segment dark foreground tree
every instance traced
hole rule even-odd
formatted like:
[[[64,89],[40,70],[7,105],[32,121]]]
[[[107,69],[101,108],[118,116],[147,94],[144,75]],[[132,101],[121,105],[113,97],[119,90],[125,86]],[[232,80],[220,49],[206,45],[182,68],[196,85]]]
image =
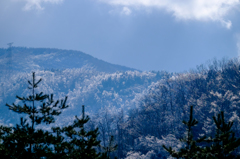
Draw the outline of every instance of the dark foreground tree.
[[[185,146],[178,151],[173,150],[172,147],[167,148],[165,145],[163,145],[164,149],[168,151],[172,157],[180,158],[184,158],[189,159],[196,158],[200,155],[199,153],[200,149],[198,145],[197,147],[197,143],[199,143],[204,139],[196,140],[195,141],[192,130],[194,126],[196,126],[198,122],[197,120],[193,118],[193,106],[191,106],[190,109],[190,115],[189,120],[188,122],[184,121],[183,122],[183,123],[186,127],[186,136],[183,138],[179,140],[184,143]]]
[[[117,146],[114,142],[114,137],[112,136],[110,136],[109,142],[108,146],[104,147],[101,148],[105,151],[104,152],[103,154],[104,158],[109,159],[110,159],[110,153],[116,150],[118,146],[118,144]],[[117,158],[116,156],[115,158]]]
[[[29,85],[29,89],[33,92],[27,97],[23,97],[15,96],[18,100],[22,101],[22,105],[17,104],[13,103],[12,105],[6,104],[9,108],[11,110],[17,113],[21,114],[25,114],[26,117],[20,119],[21,122],[14,127],[9,128],[3,127],[1,129],[2,133],[2,145],[7,152],[2,151],[3,155],[9,158],[37,158],[46,157],[52,153],[52,149],[50,145],[51,145],[54,140],[54,136],[47,131],[40,129],[35,129],[36,125],[43,124],[50,124],[55,122],[55,117],[61,114],[62,109],[67,109],[68,105],[66,105],[67,97],[65,99],[54,101],[53,94],[49,95],[42,93],[44,92],[36,93],[36,88],[37,88],[42,79],[36,80],[35,74],[33,71],[32,76],[32,81],[28,81]]]
[[[86,131],[85,127],[84,126],[90,119],[87,115],[85,118],[84,111],[84,106],[82,106],[83,109],[82,118],[79,119],[76,115],[75,118],[74,123],[68,126],[62,128],[58,127],[53,129],[54,132],[58,132],[59,144],[55,144],[55,149],[58,155],[58,158],[69,158],[73,159],[77,158],[86,159],[99,159],[105,156],[105,154],[98,152],[97,152],[96,148],[100,145],[100,141],[97,140],[97,136],[99,135],[98,128],[97,128],[93,130]],[[66,136],[66,140],[62,142],[61,141],[62,136]]]
[[[49,95],[41,93],[43,92],[38,93],[37,94],[35,90],[38,86],[42,79],[36,81],[35,72],[32,75],[32,81],[28,81],[29,87],[32,91],[31,95],[27,97],[22,97],[16,96],[18,100],[22,101],[23,105],[11,104],[13,105],[7,104],[5,105],[9,107],[9,109],[17,113],[23,114],[27,117],[20,119],[20,124],[16,124],[14,127],[0,126],[0,154],[1,158],[18,159],[29,159],[52,158],[54,159],[58,158],[71,159],[79,158],[84,159],[94,159],[107,158],[109,154],[105,153],[97,152],[96,148],[100,146],[100,141],[97,140],[98,132],[97,128],[93,130],[87,131],[84,129],[84,125],[90,120],[89,116],[85,117],[84,112],[84,106],[83,111],[82,117],[80,120],[77,116],[74,123],[68,126],[61,128],[60,127],[52,128],[52,132],[35,127],[40,124],[44,124],[48,125],[55,122],[55,117],[61,114],[62,109],[67,109],[68,105],[66,105],[67,97],[59,102],[59,100],[55,101],[53,99],[53,94]]]
[[[178,151],[174,151],[172,147],[167,148],[164,144],[163,146],[165,150],[169,152],[171,156],[180,159],[178,158],[193,159],[199,159],[203,158],[210,159],[239,159],[240,155],[235,152],[233,151],[240,146],[240,139],[235,138],[235,133],[231,130],[233,123],[233,121],[228,121],[230,122],[226,123],[224,117],[224,112],[219,113],[217,117],[217,119],[214,115],[213,119],[216,126],[215,135],[214,137],[207,137],[205,136],[195,140],[192,131],[192,127],[197,125],[196,124],[198,123],[196,119],[193,119],[193,108],[191,105],[190,112],[190,117],[188,122],[183,121],[183,122],[187,127],[187,134],[185,138],[181,139],[185,146]]]
[[[207,140],[206,141],[210,143],[210,146],[207,146],[202,149],[202,153],[205,154],[205,158],[210,158],[217,159],[221,158],[228,159],[240,158],[240,155],[236,154],[234,151],[236,148],[240,146],[240,139],[235,137],[235,134],[231,129],[233,125],[233,122],[231,121],[230,120],[227,124],[225,121],[224,114],[222,111],[217,117],[213,117],[214,122],[216,126],[215,135],[212,139],[212,137]]]

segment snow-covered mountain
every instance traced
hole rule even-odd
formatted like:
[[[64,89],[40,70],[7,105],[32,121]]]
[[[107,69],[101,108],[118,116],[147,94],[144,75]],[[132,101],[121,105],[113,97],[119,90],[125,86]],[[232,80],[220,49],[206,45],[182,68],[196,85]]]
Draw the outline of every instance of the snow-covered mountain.
[[[97,71],[101,72],[112,73],[117,71],[121,71],[136,70],[134,69],[123,66],[112,64],[98,59],[91,56],[80,51],[66,50],[55,49],[43,48],[33,48],[17,47],[13,47],[10,49],[6,49],[0,48],[0,67],[3,69],[12,69],[16,71],[27,72],[34,70],[54,70],[58,69],[62,70],[65,69],[80,68],[86,66]]]
[[[54,99],[62,99],[67,95],[69,108],[62,113],[55,124],[60,125],[66,125],[71,122],[75,115],[81,115],[81,106],[86,105],[85,109],[91,118],[88,128],[98,126],[100,134],[98,139],[107,144],[109,138],[113,135],[116,140],[118,147],[117,153],[120,158],[152,158],[153,156],[161,158],[169,157],[169,154],[162,148],[162,144],[179,148],[184,145],[177,139],[184,137],[185,132],[185,128],[181,121],[187,121],[189,116],[189,106],[194,105],[194,115],[200,123],[194,128],[193,135],[200,136],[205,134],[213,136],[214,130],[214,125],[212,117],[217,115],[220,111],[224,111],[226,120],[234,121],[233,131],[236,132],[236,136],[240,138],[240,88],[239,84],[240,80],[240,60],[237,58],[230,60],[214,61],[206,67],[202,65],[193,70],[183,73],[170,73],[162,71],[158,72],[144,72],[121,66],[107,63],[80,52],[54,49],[42,49],[12,48],[12,51],[8,49],[0,49],[0,123],[16,123],[19,119],[19,115],[8,110],[4,103],[13,103],[20,104],[15,97],[17,95],[24,97],[31,94],[31,90],[28,89],[28,80],[31,80],[32,71],[36,71],[36,79],[43,79],[36,91],[48,94],[54,93]],[[41,126],[45,129],[50,129],[50,126]],[[235,152],[239,153],[239,149]]]
[[[87,112],[91,113],[95,113],[101,108],[107,106],[114,107],[117,109],[121,108],[127,110],[137,105],[138,100],[151,84],[161,79],[166,72],[143,72],[122,66],[111,64],[95,58],[79,51],[73,51],[53,49],[39,49],[14,47],[12,50],[0,49],[0,63],[1,67],[0,88],[0,114],[3,122],[13,122],[20,117],[14,115],[5,105],[5,103],[19,102],[15,99],[16,95],[23,96],[29,95],[31,92],[27,89],[28,85],[27,81],[31,79],[32,70],[36,72],[37,79],[43,78],[43,80],[37,90],[48,94],[53,93],[56,100],[68,95],[68,100],[69,108],[62,114],[61,119],[71,118],[81,112],[81,105],[85,104]]]

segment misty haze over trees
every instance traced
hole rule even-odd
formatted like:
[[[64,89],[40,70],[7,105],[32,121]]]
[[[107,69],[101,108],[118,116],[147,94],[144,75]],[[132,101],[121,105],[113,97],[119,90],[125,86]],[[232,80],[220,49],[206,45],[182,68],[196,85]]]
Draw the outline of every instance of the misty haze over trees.
[[[47,133],[53,126],[57,137],[57,130],[67,133],[67,130],[71,130],[77,126],[79,121],[84,122],[84,129],[89,132],[97,130],[99,134],[95,132],[94,141],[96,141],[95,149],[96,153],[102,153],[102,158],[107,152],[105,148],[117,145],[109,155],[110,158],[125,158],[130,159],[153,158],[155,159],[170,158],[170,154],[175,158],[177,154],[184,156],[184,149],[188,144],[194,147],[193,152],[200,152],[203,154],[218,152],[211,145],[215,145],[215,139],[226,142],[226,136],[232,139],[230,143],[234,146],[228,148],[230,153],[224,157],[229,158],[239,155],[240,150],[238,146],[240,135],[240,129],[239,125],[240,119],[240,63],[237,58],[229,60],[224,59],[219,61],[213,60],[210,64],[197,66],[195,69],[182,73],[172,73],[164,71],[153,71],[145,72],[117,65],[110,64],[92,57],[81,52],[53,49],[38,49],[15,47],[10,49],[0,49],[0,65],[2,69],[0,71],[0,105],[0,116],[2,126],[11,127],[22,122],[22,126],[27,123],[31,123],[29,119],[25,122],[20,117],[24,118],[30,115],[17,114],[9,110],[5,105],[7,102],[11,107],[12,103],[21,104],[21,98],[16,99],[16,94],[20,97],[25,97],[31,95],[31,91],[29,91],[27,81],[32,78],[32,71],[35,72],[37,80],[42,79],[35,93],[54,94],[54,99],[64,99],[66,95],[68,108],[63,107],[59,116],[54,117],[54,122],[50,122],[46,125],[42,124],[36,125],[36,130],[42,130]],[[82,121],[74,116],[83,116],[82,109],[82,105],[85,105],[85,114],[89,116],[91,120]],[[228,128],[220,129],[222,124],[229,124]],[[192,121],[194,126],[191,130],[187,128]],[[186,142],[180,142],[181,137],[186,139]],[[225,136],[221,139],[221,132],[225,132]],[[198,123],[191,119],[191,113]],[[186,137],[187,134],[192,134],[192,138]],[[47,151],[51,152],[50,147],[45,147]],[[188,143],[196,143],[195,147]],[[201,139],[207,142],[199,141],[196,139]],[[192,104],[193,110],[189,109]],[[6,128],[5,132],[11,131]],[[184,125],[181,121],[186,121]],[[234,141],[232,137],[234,131]],[[19,110],[11,108],[15,111]]]

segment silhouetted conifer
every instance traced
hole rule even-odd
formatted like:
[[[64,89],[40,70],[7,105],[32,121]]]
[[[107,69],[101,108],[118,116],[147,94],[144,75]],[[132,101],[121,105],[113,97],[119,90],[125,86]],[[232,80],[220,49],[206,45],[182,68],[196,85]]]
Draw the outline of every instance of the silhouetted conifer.
[[[216,129],[214,138],[205,136],[195,140],[194,139],[192,131],[192,127],[197,125],[196,124],[198,123],[196,119],[193,119],[193,108],[191,105],[190,112],[190,118],[188,122],[184,121],[183,122],[187,127],[187,134],[185,138],[181,139],[182,143],[183,141],[185,146],[178,151],[174,151],[172,147],[167,148],[165,145],[163,145],[164,149],[169,152],[171,156],[180,159],[178,158],[191,159],[199,159],[203,158],[208,159],[236,159],[240,158],[240,155],[233,153],[235,149],[240,146],[240,139],[235,137],[235,133],[231,130],[233,124],[232,120],[227,123],[226,124],[224,117],[224,112],[219,113],[217,117],[217,119],[214,115],[213,119],[216,126]],[[206,143],[207,141],[207,144],[203,144],[204,142]]]
[[[197,157],[201,155],[199,153],[200,147],[196,145],[198,144],[196,143],[200,143],[203,139],[197,140],[195,140],[192,132],[192,128],[197,125],[198,121],[197,120],[193,118],[193,106],[191,106],[190,109],[190,115],[189,120],[188,122],[184,121],[183,122],[184,125],[186,125],[186,135],[183,139],[179,140],[184,143],[185,146],[178,151],[173,150],[172,147],[167,148],[165,145],[163,145],[164,149],[168,151],[172,157],[179,158],[183,158],[188,159],[199,158]]]
[[[102,155],[102,158],[106,159],[110,159],[111,157],[110,158],[110,153],[116,150],[118,146],[119,145],[114,144],[114,137],[112,136],[110,136],[109,145],[105,147],[102,147],[102,148],[104,151]]]
[[[97,128],[93,130],[86,131],[85,126],[85,125],[90,119],[87,115],[85,118],[84,107],[83,105],[82,107],[82,117],[80,118],[79,119],[76,115],[75,118],[74,123],[68,126],[62,128],[53,128],[54,132],[59,132],[59,136],[64,135],[62,136],[66,136],[66,141],[62,142],[61,141],[61,137],[58,137],[59,141],[59,145],[55,145],[55,150],[58,151],[58,154],[63,154],[58,156],[61,158],[69,158],[94,159],[107,159],[107,157],[105,153],[97,152],[96,148],[100,146],[100,141],[97,140],[97,136],[99,135],[98,128]]]
[[[46,157],[53,152],[51,145],[53,142],[55,137],[47,131],[40,129],[36,129],[35,126],[41,124],[49,124],[54,123],[55,120],[54,117],[60,115],[62,110],[68,107],[68,105],[66,105],[67,97],[60,101],[54,101],[53,94],[49,95],[43,94],[43,92],[35,93],[35,90],[38,86],[42,79],[36,81],[35,74],[33,71],[32,76],[32,81],[28,81],[29,85],[29,89],[33,92],[27,97],[22,97],[16,96],[18,100],[22,101],[23,105],[19,105],[14,103],[12,105],[6,104],[9,108],[11,110],[18,113],[23,114],[21,113],[28,115],[24,118],[21,118],[21,122],[14,127],[10,128],[2,127],[1,130],[3,132],[2,137],[2,145],[7,152],[2,151],[6,157],[11,158],[32,158],[30,159],[37,158]]]
[[[22,101],[23,105],[19,105],[14,103],[12,105],[6,104],[9,108],[11,110],[18,113],[26,114],[26,117],[20,119],[20,124],[16,124],[14,127],[0,126],[0,158],[19,159],[38,159],[42,158],[51,159],[73,159],[77,158],[86,159],[109,159],[109,152],[116,150],[116,145],[113,147],[113,137],[111,137],[110,144],[106,151],[102,153],[97,151],[96,147],[100,147],[100,141],[97,140],[97,136],[99,135],[98,128],[87,131],[84,126],[90,119],[87,115],[85,118],[84,105],[82,108],[82,118],[75,117],[74,123],[62,128],[58,127],[52,128],[52,132],[36,128],[36,125],[43,124],[50,124],[55,122],[55,117],[61,114],[62,110],[68,107],[68,105],[66,105],[67,97],[60,101],[53,101],[53,94],[49,95],[44,94],[41,92],[36,94],[35,90],[42,79],[36,81],[34,71],[32,77],[32,81],[28,81],[30,86],[28,88],[32,90],[32,94],[27,97],[22,97],[16,96],[18,100]]]
[[[225,121],[224,114],[223,110],[219,115],[218,113],[217,119],[214,115],[213,119],[216,126],[216,129],[214,138],[210,138],[206,140],[204,140],[211,144],[209,145],[211,146],[207,146],[202,149],[202,153],[203,153],[205,158],[222,159],[229,159],[240,158],[240,155],[236,154],[234,154],[234,150],[238,147],[240,146],[240,139],[235,137],[235,134],[231,129],[233,125],[233,121],[229,121],[227,124]]]

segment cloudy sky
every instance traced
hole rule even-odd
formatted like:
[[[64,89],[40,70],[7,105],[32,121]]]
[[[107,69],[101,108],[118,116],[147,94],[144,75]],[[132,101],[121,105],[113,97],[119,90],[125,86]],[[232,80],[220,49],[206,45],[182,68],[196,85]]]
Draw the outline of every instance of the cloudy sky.
[[[14,46],[55,48],[77,50],[82,51],[93,56],[111,63],[119,64],[142,70],[153,70],[182,71],[187,70],[214,58],[220,59],[224,57],[232,58],[237,57],[240,53],[240,0],[0,0],[0,48],[6,48],[8,42],[14,42]]]

